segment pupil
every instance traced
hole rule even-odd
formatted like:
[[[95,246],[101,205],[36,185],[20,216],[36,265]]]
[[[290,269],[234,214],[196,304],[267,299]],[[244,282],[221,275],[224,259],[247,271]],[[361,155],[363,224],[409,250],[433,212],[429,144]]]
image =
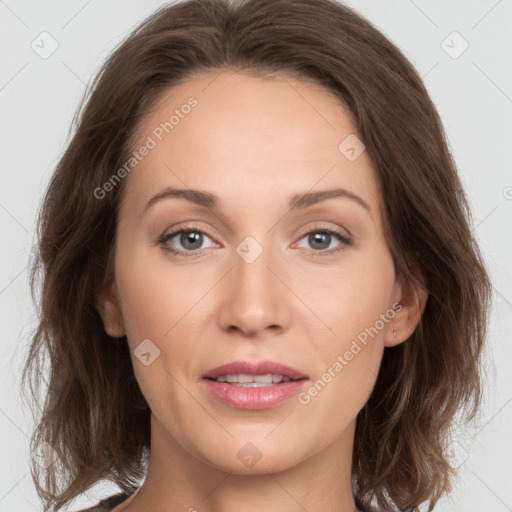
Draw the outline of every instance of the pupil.
[[[180,238],[181,238],[180,242],[182,243],[183,247],[194,250],[195,249],[199,248],[201,246],[202,238],[202,233],[192,232],[188,231],[190,232],[183,232]],[[198,242],[199,241],[198,247],[193,246],[194,242]]]
[[[327,248],[330,244],[330,236],[332,236],[328,233],[316,233],[311,235],[310,234],[309,241],[312,245],[314,247],[318,249],[323,249]],[[318,247],[315,247],[316,242],[317,243],[318,243],[322,246]]]

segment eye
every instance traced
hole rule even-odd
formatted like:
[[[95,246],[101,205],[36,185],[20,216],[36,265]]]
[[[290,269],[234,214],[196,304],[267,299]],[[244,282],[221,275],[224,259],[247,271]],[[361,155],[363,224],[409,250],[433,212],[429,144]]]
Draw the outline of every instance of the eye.
[[[157,242],[162,246],[164,250],[179,257],[188,257],[200,254],[205,248],[203,245],[208,238],[211,242],[210,247],[220,247],[206,232],[195,226],[188,225],[162,235]],[[351,238],[345,235],[341,232],[331,227],[319,226],[314,229],[309,231],[302,236],[300,240],[306,239],[306,243],[313,249],[309,252],[316,256],[329,256],[342,250],[347,246],[351,245]],[[341,243],[334,245],[337,239]]]
[[[204,249],[203,244],[206,239],[212,240],[204,231],[193,226],[186,226],[167,234],[162,235],[158,241],[166,251],[184,257],[193,256],[200,253]]]
[[[303,235],[301,240],[306,239],[306,243],[312,248],[312,254],[317,255],[330,255],[338,252],[342,250],[347,246],[351,244],[351,238],[345,235],[336,229],[329,227],[321,227],[319,226]],[[340,243],[332,249],[332,244],[336,242],[336,238]]]

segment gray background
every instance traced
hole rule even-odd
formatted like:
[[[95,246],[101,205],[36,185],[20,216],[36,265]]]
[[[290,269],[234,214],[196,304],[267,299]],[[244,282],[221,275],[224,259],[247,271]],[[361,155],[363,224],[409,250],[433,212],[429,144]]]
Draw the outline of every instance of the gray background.
[[[442,501],[435,509],[440,512],[512,511],[511,461],[512,385],[510,332],[512,327],[512,241],[511,232],[512,208],[511,136],[512,132],[512,0],[453,1],[399,0],[352,0],[349,4],[369,19],[398,45],[419,71],[442,117],[458,167],[472,207],[475,231],[494,281],[494,301],[485,364],[487,380],[485,401],[480,418],[474,428],[458,431],[453,453],[460,466],[460,478],[450,498]],[[1,147],[0,231],[2,249],[0,255],[0,341],[2,352],[0,364],[0,512],[41,510],[28,470],[30,415],[22,408],[19,397],[20,367],[35,319],[27,281],[27,259],[34,241],[35,218],[42,194],[51,173],[66,145],[71,120],[86,85],[112,49],[140,21],[163,2],[158,1],[112,0],[0,1],[1,65],[0,69]],[[83,499],[77,500],[70,509],[76,510],[116,491],[115,487],[109,484],[95,486]],[[30,45],[39,45],[39,52],[52,48],[49,36],[39,36],[46,30],[59,46],[52,55],[42,58]]]

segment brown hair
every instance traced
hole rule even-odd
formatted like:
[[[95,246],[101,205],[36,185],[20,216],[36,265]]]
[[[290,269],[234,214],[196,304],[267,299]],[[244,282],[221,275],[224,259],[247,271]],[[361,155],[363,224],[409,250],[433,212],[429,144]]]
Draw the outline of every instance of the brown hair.
[[[32,267],[31,288],[40,315],[23,370],[23,387],[28,379],[34,399],[43,375],[42,355],[49,355],[49,380],[41,415],[31,440],[33,452],[46,442],[54,450],[58,460],[44,469],[33,461],[31,469],[36,488],[46,505],[59,509],[101,479],[109,479],[128,493],[134,492],[145,471],[144,460],[150,446],[150,411],[134,377],[126,339],[107,336],[94,303],[98,288],[113,279],[112,263],[117,214],[125,180],[100,200],[92,192],[107,182],[133,151],[133,137],[144,115],[164,91],[196,73],[231,69],[263,76],[275,73],[315,82],[333,94],[352,111],[359,135],[373,164],[384,205],[385,233],[398,274],[425,286],[430,296],[418,328],[406,342],[385,350],[378,380],[365,408],[358,414],[353,459],[353,472],[358,497],[375,497],[381,506],[410,510],[429,499],[431,508],[450,488],[455,472],[446,453],[455,414],[473,420],[481,400],[480,368],[492,287],[471,229],[472,217],[446,139],[440,118],[417,72],[397,48],[369,22],[344,5],[328,0],[279,0],[267,1],[190,0],[161,7],[138,27],[109,57],[92,84],[85,108],[83,100],[74,122],[75,132],[52,177],[38,217],[38,252]]]

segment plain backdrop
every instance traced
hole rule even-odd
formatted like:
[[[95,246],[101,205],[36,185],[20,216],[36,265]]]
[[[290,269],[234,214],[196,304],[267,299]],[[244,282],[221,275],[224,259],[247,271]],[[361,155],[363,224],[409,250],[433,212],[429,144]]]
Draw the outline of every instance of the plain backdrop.
[[[452,495],[438,504],[436,512],[503,512],[512,510],[511,430],[512,422],[512,343],[510,335],[512,327],[512,154],[512,4],[511,0],[449,1],[403,0],[354,0],[346,2],[378,26],[405,54],[424,78],[424,82],[440,113],[473,211],[475,232],[494,282],[493,304],[486,361],[486,399],[476,427],[459,433],[453,454],[460,463],[460,477]],[[29,512],[42,510],[28,468],[31,418],[20,402],[20,370],[35,317],[29,291],[27,265],[33,243],[36,213],[49,178],[66,145],[71,121],[85,88],[111,50],[146,16],[161,5],[162,1],[100,0],[0,0],[0,73],[1,145],[0,232],[1,242],[0,287],[0,512]],[[99,484],[68,508],[75,511],[119,490],[111,484]]]

